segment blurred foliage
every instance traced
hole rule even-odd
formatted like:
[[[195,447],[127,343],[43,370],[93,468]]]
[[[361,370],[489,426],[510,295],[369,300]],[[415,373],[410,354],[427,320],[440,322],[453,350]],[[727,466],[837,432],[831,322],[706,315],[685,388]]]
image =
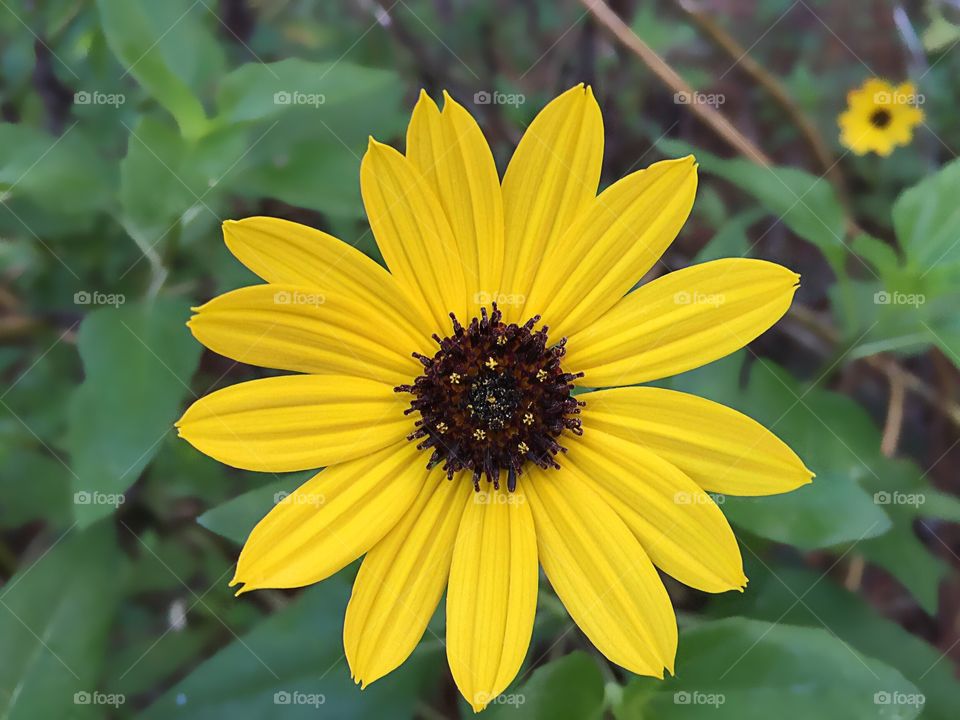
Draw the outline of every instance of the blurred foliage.
[[[732,154],[627,51],[612,40],[575,2],[268,2],[168,0],[8,0],[0,4],[0,574],[0,717],[317,717],[469,717],[445,668],[442,609],[408,664],[362,692],[353,684],[341,652],[342,617],[355,567],[302,592],[264,591],[236,600],[227,586],[241,542],[267,509],[308,475],[260,476],[223,467],[175,439],[172,425],[186,404],[214,389],[265,374],[202,351],[183,325],[191,305],[256,280],[224,249],[218,226],[223,219],[268,213],[321,227],[380,259],[364,219],[357,171],[369,135],[400,145],[415,94],[449,89],[478,116],[502,169],[523,128],[550,97],[581,79],[594,85],[606,118],[604,185],[663,156],[696,153],[702,182],[692,218],[665,260],[671,268],[732,254],[774,259],[803,273],[798,309],[744,352],[663,383],[729,404],[763,422],[794,447],[818,475],[815,483],[783,497],[718,499],[741,539],[750,584],[745,592],[711,597],[669,583],[682,626],[676,677],[660,682],[632,676],[606,662],[586,643],[544,582],[531,651],[515,683],[485,711],[493,718],[616,718],[954,717],[957,704],[959,500],[960,234],[960,120],[955,111],[960,92],[960,6],[948,0],[908,3],[759,0],[697,4],[774,76],[834,152],[844,188],[817,166],[791,118],[679,6],[668,0],[611,3],[637,33],[698,89],[721,97],[719,109],[779,163],[768,169]],[[887,159],[852,156],[839,146],[835,124],[847,91],[872,74],[916,81],[927,117],[913,144]],[[881,369],[892,364],[913,380],[893,389]],[[513,104],[485,103],[480,92],[518,96]]]

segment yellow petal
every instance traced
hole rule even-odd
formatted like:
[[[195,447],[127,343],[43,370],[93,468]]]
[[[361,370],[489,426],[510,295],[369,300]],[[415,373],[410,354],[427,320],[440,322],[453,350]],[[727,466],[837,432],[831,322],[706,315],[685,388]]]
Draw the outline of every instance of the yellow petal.
[[[670,600],[656,570],[639,542],[623,521],[606,502],[584,485],[578,475],[560,470],[544,470],[534,467],[522,481],[532,507],[536,528],[540,561],[551,584],[573,619],[593,644],[611,661],[635,673],[662,678],[664,667],[672,673],[677,643],[677,626]]]
[[[520,489],[513,493],[491,489],[472,495],[463,512],[452,561],[447,599],[447,655],[452,674],[459,690],[475,711],[479,712],[508,686],[518,672],[529,645],[535,614],[538,582],[537,545],[532,515],[527,499]]]
[[[289,588],[305,586],[329,577],[370,549],[392,529],[414,501],[427,478],[426,457],[411,442],[403,441],[370,455],[330,467],[310,479],[294,492],[280,500],[252,531],[243,548],[231,586],[241,582],[244,586],[238,593],[263,588]]]
[[[389,323],[368,304],[347,299],[337,294],[323,294],[313,289],[295,286],[269,284],[238,289],[217,297],[199,308],[188,324],[195,337],[208,348],[237,361],[264,367],[310,373],[349,375],[374,379],[394,385],[408,383],[420,373],[421,365],[410,356],[413,351],[434,354],[428,340]]]
[[[318,288],[322,292],[339,294],[366,302],[380,313],[390,317],[389,322],[426,336],[433,332],[432,323],[418,312],[407,312],[412,304],[392,276],[380,265],[346,242],[308,226],[272,217],[251,217],[238,221],[223,222],[224,239],[231,252],[249,269],[268,282]]]
[[[439,467],[430,473],[413,505],[387,536],[368,552],[357,575],[346,614],[344,629],[344,648],[353,678],[364,687],[397,668],[412,653],[427,627],[447,584],[454,545],[464,506],[474,489],[466,477],[455,477],[450,481]]]
[[[449,222],[463,263],[470,307],[491,304],[482,300],[498,292],[503,260],[503,210],[499,178],[492,154],[480,128],[468,111],[444,92],[445,103],[442,114],[430,97],[423,90],[414,110],[407,134],[407,156],[418,169],[440,202]]]
[[[505,266],[500,291],[508,296],[527,297],[537,269],[545,253],[587,208],[596,196],[603,153],[603,127],[601,113],[590,88],[581,84],[560,95],[543,109],[526,130],[510,162],[502,183],[505,230]],[[519,302],[503,307],[507,321],[518,320],[523,313]]]
[[[712,499],[684,473],[639,444],[612,436],[585,424],[583,436],[569,441],[569,453],[563,459],[563,466],[579,473],[586,488],[602,497],[615,511],[632,531],[656,566],[686,585],[708,592],[722,592],[733,589],[742,589],[746,582],[737,541],[725,517]]]
[[[464,277],[464,265],[452,230],[442,207],[427,181],[413,163],[393,148],[371,139],[361,165],[361,191],[368,218],[377,243],[392,274],[433,320],[435,330],[447,330],[450,326],[449,313],[453,312],[462,320],[466,314],[466,287]]]
[[[620,437],[650,450],[677,467],[705,490],[732,495],[766,495],[790,491],[811,481],[812,475],[793,451],[776,436],[754,420],[730,408],[694,395],[653,387],[633,387],[605,390],[579,395],[587,403],[582,412],[583,426]]]
[[[657,261],[672,242],[688,217],[693,204],[697,183],[696,165],[692,156],[661,162],[623,178],[599,195],[555,245],[548,248],[527,301],[527,315],[541,313],[554,335],[560,337],[575,333],[600,317],[626,295]]]
[[[264,378],[227,387],[196,401],[177,423],[179,434],[201,452],[234,467],[263,472],[283,472],[319,468],[363,456],[400,441],[414,429],[413,422],[402,414],[410,405],[387,384],[367,379],[343,376],[298,375]]]
[[[633,384],[670,376],[709,363],[741,348],[772,326],[789,308],[800,277],[782,266],[765,261],[739,258],[712,261],[673,272],[644,285],[621,300],[605,315],[582,331],[570,336],[564,365],[571,371],[581,371],[586,374],[578,383],[586,386],[603,387]]]

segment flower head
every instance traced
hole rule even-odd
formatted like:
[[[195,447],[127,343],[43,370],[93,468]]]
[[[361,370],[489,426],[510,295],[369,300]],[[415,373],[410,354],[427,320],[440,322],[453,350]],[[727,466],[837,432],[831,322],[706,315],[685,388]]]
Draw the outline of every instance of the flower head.
[[[848,108],[838,118],[841,131],[841,143],[859,156],[872,151],[882,156],[888,156],[896,146],[905,146],[911,142],[914,128],[923,121],[924,113],[917,106],[920,97],[912,83],[908,82],[895,86],[881,79],[871,78],[866,81],[861,88],[848,92]]]
[[[697,180],[693,157],[664,161],[627,176],[597,195],[603,146],[602,116],[590,89],[580,85],[553,100],[528,127],[501,181],[482,131],[466,109],[447,96],[442,110],[422,93],[407,132],[406,155],[372,140],[360,169],[364,205],[388,271],[346,243],[311,228],[263,216],[224,224],[225,241],[236,257],[267,282],[217,296],[199,309],[188,325],[206,347],[241,362],[300,373],[256,380],[225,388],[197,401],[177,424],[181,435],[205,454],[237,467],[270,473],[327,467],[274,507],[251,532],[232,581],[243,589],[299,587],[323,580],[364,554],[345,618],[344,649],[354,678],[365,686],[397,668],[413,651],[446,590],[446,651],[454,681],[478,711],[513,681],[529,646],[538,593],[539,564],[579,628],[610,660],[635,673],[659,677],[673,669],[678,626],[657,568],[707,593],[743,588],[746,582],[735,536],[708,491],[745,495],[783,493],[810,481],[811,474],[791,450],[761,425],[732,409],[681,392],[635,385],[697,367],[741,348],[774,324],[790,306],[799,276],[777,264],[751,259],[723,259],[672,272],[630,291],[657,263],[691,211]]]

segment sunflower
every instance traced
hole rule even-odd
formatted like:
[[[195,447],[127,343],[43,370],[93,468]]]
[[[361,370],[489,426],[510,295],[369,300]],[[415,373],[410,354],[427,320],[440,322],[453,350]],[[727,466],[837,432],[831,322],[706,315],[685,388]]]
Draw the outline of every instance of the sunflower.
[[[888,156],[896,146],[905,146],[911,142],[914,128],[924,120],[924,112],[917,107],[923,96],[918,95],[913,84],[908,82],[895,86],[881,79],[871,78],[866,81],[863,86],[848,93],[848,109],[838,117],[841,134],[841,143],[859,156],[872,151],[882,156]]]
[[[656,568],[703,592],[742,590],[746,582],[736,538],[709,492],[744,495],[781,494],[809,482],[812,474],[786,445],[751,418],[718,404],[670,389],[634,386],[701,366],[743,347],[775,323],[790,306],[799,276],[780,265],[753,259],[723,259],[671,272],[633,290],[676,236],[692,208],[698,178],[693,157],[660,162],[623,178],[597,195],[603,148],[602,116],[590,88],[579,85],[549,102],[526,130],[501,182],[490,149],[471,114],[447,95],[442,110],[422,92],[408,128],[405,155],[371,139],[359,173],[365,210],[388,271],[345,242],[309,227],[262,216],[224,223],[228,249],[267,283],[233,290],[201,306],[188,324],[201,344],[238,362],[299,373],[254,380],[216,391],[193,404],[178,423],[180,435],[202,452],[234,467],[271,473],[326,467],[275,506],[252,531],[241,553],[233,582],[242,590],[300,587],[323,580],[364,555],[346,611],[343,646],[354,680],[365,686],[397,668],[413,652],[446,590],[446,651],[453,679],[477,712],[514,680],[530,644],[539,587],[539,565],[576,624],[608,659],[634,673],[660,677],[673,667],[677,641],[676,615]]]

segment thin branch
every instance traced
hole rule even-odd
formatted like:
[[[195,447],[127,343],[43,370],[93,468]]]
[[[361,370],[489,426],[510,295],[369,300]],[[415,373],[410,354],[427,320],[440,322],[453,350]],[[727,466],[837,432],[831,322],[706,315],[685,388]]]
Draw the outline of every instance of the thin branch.
[[[913,392],[932,406],[936,408],[955,425],[960,429],[960,406],[943,395],[919,377],[900,366],[896,361],[885,355],[878,354],[862,358],[863,362],[884,375],[892,385],[899,384],[906,390]],[[794,304],[787,315],[825,342],[833,346],[840,341],[840,333],[833,327],[824,321],[815,313],[805,306]]]
[[[689,0],[676,0],[676,4],[699,29],[720,49],[735,61],[735,65],[768,92],[796,127],[813,153],[822,172],[828,176],[844,206],[849,208],[849,193],[845,179],[831,151],[814,124],[807,116],[778,79],[751,56],[745,48],[718,23]]]
[[[902,376],[898,373],[888,373],[887,378],[889,383],[890,393],[887,414],[881,444],[881,451],[884,456],[890,458],[895,455],[902,428],[904,410],[905,394],[904,382]]]
[[[695,91],[680,75],[626,25],[620,17],[602,0],[580,0],[585,8],[611,33],[630,50],[669,88],[675,93],[680,93],[692,96]],[[738,130],[725,116],[708,104],[691,102],[686,106],[720,137],[740,153],[759,165],[766,167],[773,166],[773,162],[760,148]]]

